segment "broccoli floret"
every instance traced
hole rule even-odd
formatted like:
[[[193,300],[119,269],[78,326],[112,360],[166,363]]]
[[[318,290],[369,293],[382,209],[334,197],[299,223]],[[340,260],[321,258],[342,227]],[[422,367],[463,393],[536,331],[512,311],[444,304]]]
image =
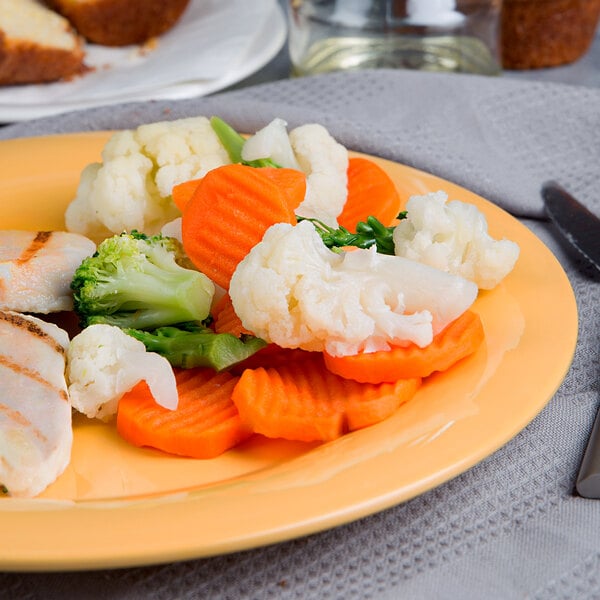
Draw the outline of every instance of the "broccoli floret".
[[[188,268],[183,250],[178,240],[160,235],[150,237],[137,231],[111,236],[99,245],[94,255],[84,260],[75,272],[71,285],[75,311],[82,327],[100,323],[114,325],[124,328],[149,329],[190,321],[202,321],[208,317],[212,299],[215,290],[214,285],[208,277],[196,270]]]
[[[148,351],[162,355],[175,367],[187,368],[202,367],[210,367],[217,371],[221,371],[241,362],[265,346],[266,342],[259,338],[249,335],[243,335],[240,339],[229,333],[216,333],[210,329],[191,323],[184,323],[175,327],[171,326],[161,327],[151,331],[144,331],[126,328],[125,332],[144,343]]]

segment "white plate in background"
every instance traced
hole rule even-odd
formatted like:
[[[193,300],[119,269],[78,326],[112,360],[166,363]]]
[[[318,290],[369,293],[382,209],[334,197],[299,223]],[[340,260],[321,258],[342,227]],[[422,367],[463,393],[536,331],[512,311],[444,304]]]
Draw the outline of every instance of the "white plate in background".
[[[189,98],[216,92],[245,78],[258,70],[276,55],[286,40],[287,29],[283,10],[277,0],[262,0],[250,3],[245,0],[192,0],[178,23],[168,32],[157,39],[157,45],[152,49],[136,46],[113,48],[91,45],[86,46],[86,63],[93,71],[71,81],[42,84],[0,87],[0,122],[14,122],[99,106],[134,101]]]

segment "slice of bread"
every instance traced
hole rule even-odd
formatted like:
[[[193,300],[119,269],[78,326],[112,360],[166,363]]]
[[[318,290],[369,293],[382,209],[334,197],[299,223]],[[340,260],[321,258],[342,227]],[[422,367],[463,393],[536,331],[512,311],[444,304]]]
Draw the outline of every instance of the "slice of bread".
[[[69,20],[78,32],[90,42],[108,46],[121,46],[144,43],[151,38],[160,35],[168,30],[177,22],[191,0],[46,0],[47,5],[56,10]]]
[[[34,0],[0,0],[0,85],[15,84],[41,83],[71,78],[85,70],[83,40],[76,34],[67,20]]]

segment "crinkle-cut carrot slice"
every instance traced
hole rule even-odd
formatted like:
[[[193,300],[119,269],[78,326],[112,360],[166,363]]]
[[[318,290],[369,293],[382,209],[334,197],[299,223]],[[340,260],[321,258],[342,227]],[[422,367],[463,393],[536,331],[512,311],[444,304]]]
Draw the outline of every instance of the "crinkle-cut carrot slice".
[[[401,198],[392,180],[383,169],[372,160],[362,157],[350,157],[347,170],[348,180],[347,186],[348,190],[348,196],[342,212],[338,218],[339,225],[344,227],[351,231],[355,232],[356,224],[360,221],[366,221],[368,216],[374,216],[385,225],[391,225],[399,214],[401,207]]]
[[[283,191],[290,209],[295,211],[304,199],[306,192],[306,175],[301,171],[294,169],[287,168],[261,167],[260,171]],[[172,189],[172,199],[175,205],[183,212],[187,204],[193,195],[202,179],[201,177],[176,184]]]
[[[183,212],[185,207],[203,178],[198,178],[190,180],[175,185],[172,189],[171,196],[174,204]]]
[[[305,173],[296,169],[286,168],[263,167],[259,170],[276,185],[283,193],[286,198],[289,208],[294,212],[305,198],[307,186]]]
[[[394,381],[401,378],[426,377],[436,371],[444,371],[460,360],[475,352],[484,341],[484,329],[479,315],[471,310],[467,310],[433,338],[433,340],[427,347],[421,348],[414,344],[403,347],[395,347],[390,350],[344,356],[331,356],[325,352],[324,357],[325,365],[331,372],[346,378],[360,382],[375,383]]]
[[[185,252],[196,267],[221,287],[227,290],[232,275],[238,264],[262,238],[265,232],[271,225],[281,222],[296,224],[296,218],[283,191],[258,168],[237,164],[230,164],[210,170],[203,178],[185,207],[182,217],[182,239]]]
[[[260,367],[267,368],[276,368],[294,362],[294,363],[308,358],[312,358],[313,353],[295,348],[283,348],[275,344],[271,343],[256,352],[241,363],[232,367],[232,372],[241,373],[246,369],[255,369]]]
[[[272,368],[245,369],[234,389],[232,398],[239,411],[241,419],[254,431],[268,437],[300,441],[329,441],[337,438],[349,431],[374,424],[390,416],[415,393],[420,383],[418,379],[376,385],[359,383],[339,377],[331,373],[324,367],[322,355],[312,352],[313,357]]]
[[[236,314],[229,294],[225,293],[213,308],[212,314],[214,321],[214,329],[216,333],[229,333],[238,337],[244,334],[252,335],[252,333],[244,327],[238,315]]]
[[[202,459],[214,458],[248,438],[253,433],[240,419],[237,409],[230,398],[238,377],[226,372],[217,373],[207,368],[176,369],[175,373],[179,395],[179,403],[176,410],[168,410],[156,404],[145,382],[139,384],[121,398],[118,405],[117,422],[118,433],[127,441],[139,447],[151,447],[171,454]]]
[[[347,398],[345,408],[348,429],[352,431],[373,425],[382,421],[390,416],[403,404],[408,401],[414,396],[421,384],[421,378],[399,379],[395,382],[386,384],[372,384],[381,386],[384,397],[379,397],[375,394],[365,397],[358,395]]]

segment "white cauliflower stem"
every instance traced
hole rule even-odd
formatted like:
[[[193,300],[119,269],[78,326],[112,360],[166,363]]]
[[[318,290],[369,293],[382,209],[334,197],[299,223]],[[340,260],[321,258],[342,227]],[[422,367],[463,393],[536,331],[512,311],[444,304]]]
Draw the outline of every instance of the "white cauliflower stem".
[[[411,197],[406,206],[407,218],[401,221],[394,230],[393,236],[396,255],[412,259],[448,272],[460,275],[474,282],[482,289],[492,289],[512,270],[519,255],[519,248],[516,243],[506,239],[496,240],[489,235],[486,218],[474,205],[454,200],[447,203],[447,194],[441,191],[420,196]]]
[[[109,419],[117,412],[118,402],[122,395],[141,381],[146,381],[156,402],[165,408],[176,409],[178,401],[178,396],[173,369],[165,358],[155,353],[147,352],[143,343],[126,334],[119,327],[103,324],[95,324],[84,329],[71,340],[67,353],[67,369],[66,374],[70,399],[73,407],[90,418]]]
[[[379,254],[372,250],[359,250],[338,254],[327,249],[311,223],[302,220],[298,225],[278,224],[272,226],[265,235],[238,266],[232,278],[229,292],[236,312],[246,327],[260,337],[284,347],[297,347],[313,351],[325,350],[334,356],[387,349],[392,345],[405,345],[412,342],[420,346],[430,344],[434,334],[469,307],[476,297],[478,287],[464,279],[402,258]]]
[[[201,177],[211,169],[230,162],[229,157],[205,116],[161,122],[139,126],[136,130],[127,130],[114,133],[103,149],[101,163],[92,163],[83,170],[75,199],[67,207],[65,218],[67,230],[83,234],[96,241],[125,230],[137,229],[148,234],[156,234],[164,224],[178,216],[179,212],[170,199],[173,186],[184,181]]]

